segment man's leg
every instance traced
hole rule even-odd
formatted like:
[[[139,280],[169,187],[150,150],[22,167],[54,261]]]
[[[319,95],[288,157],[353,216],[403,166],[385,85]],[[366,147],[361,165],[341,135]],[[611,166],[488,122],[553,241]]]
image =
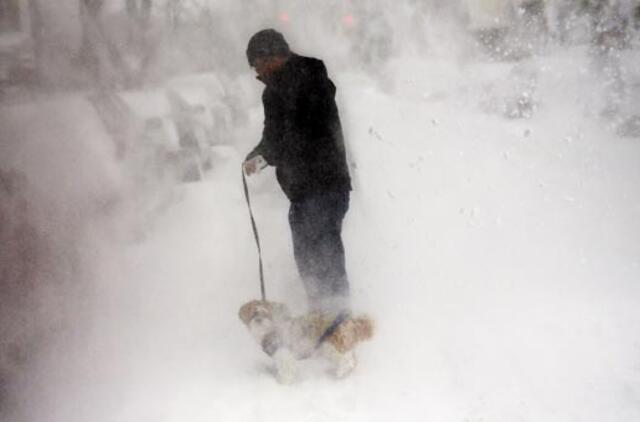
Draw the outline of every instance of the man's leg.
[[[292,203],[289,213],[289,220],[292,232],[294,254],[300,275],[304,283],[309,299],[310,309],[315,310],[333,312],[349,309],[349,286],[346,274],[345,265],[344,248],[341,237],[342,222],[349,205],[349,192],[318,195],[303,201]]]

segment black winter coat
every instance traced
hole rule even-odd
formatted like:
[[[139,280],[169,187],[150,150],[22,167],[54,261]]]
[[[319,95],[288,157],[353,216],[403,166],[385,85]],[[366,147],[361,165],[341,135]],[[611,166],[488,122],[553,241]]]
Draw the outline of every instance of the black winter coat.
[[[291,201],[299,201],[317,193],[350,191],[351,187],[341,126],[335,98],[336,87],[328,77],[326,69],[322,61],[315,59],[292,54],[282,69],[264,81],[266,85],[262,97],[265,115],[264,128],[261,142],[257,146],[246,158],[249,159],[261,154],[268,164],[275,166],[277,179],[284,192]]]

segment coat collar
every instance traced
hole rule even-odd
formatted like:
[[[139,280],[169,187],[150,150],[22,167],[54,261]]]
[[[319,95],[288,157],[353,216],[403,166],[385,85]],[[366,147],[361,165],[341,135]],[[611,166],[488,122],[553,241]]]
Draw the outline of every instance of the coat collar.
[[[268,86],[276,86],[280,84],[285,77],[285,76],[289,71],[293,63],[298,56],[294,53],[291,53],[289,57],[281,69],[271,75],[267,78],[259,76],[256,76],[256,79],[262,82]]]

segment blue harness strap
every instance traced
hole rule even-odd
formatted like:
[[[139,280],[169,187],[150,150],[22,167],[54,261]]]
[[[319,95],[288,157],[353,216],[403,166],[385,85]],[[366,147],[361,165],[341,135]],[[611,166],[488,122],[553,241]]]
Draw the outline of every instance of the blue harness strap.
[[[320,337],[316,345],[316,349],[320,347],[324,342],[328,338],[333,334],[334,334],[337,329],[351,314],[347,311],[343,311],[339,313],[331,324]]]

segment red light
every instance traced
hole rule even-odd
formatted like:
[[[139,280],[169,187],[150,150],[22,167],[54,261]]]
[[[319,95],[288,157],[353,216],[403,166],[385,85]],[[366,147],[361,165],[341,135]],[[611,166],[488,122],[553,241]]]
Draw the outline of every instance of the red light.
[[[347,26],[352,26],[354,22],[353,16],[351,15],[347,15],[343,17],[343,23]]]
[[[282,12],[279,17],[280,21],[284,23],[288,23],[290,20],[289,14],[285,12]]]

